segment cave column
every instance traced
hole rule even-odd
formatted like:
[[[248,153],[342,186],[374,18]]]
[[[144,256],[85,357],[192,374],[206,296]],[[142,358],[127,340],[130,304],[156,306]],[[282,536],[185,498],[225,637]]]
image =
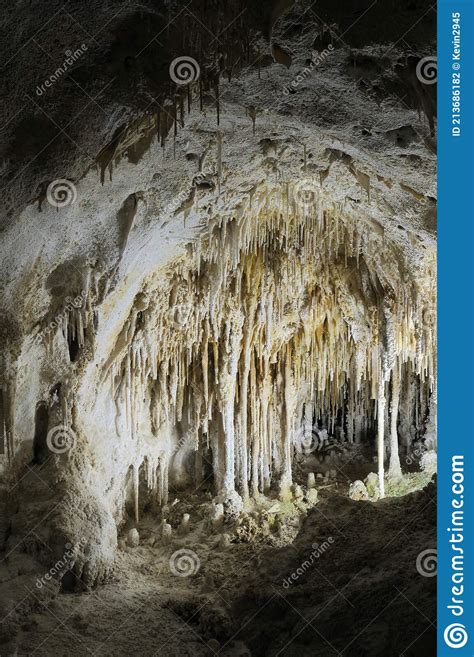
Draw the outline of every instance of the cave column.
[[[135,523],[138,524],[139,522],[139,468],[136,463],[132,466],[133,480],[133,489],[134,511],[134,515]]]
[[[226,491],[231,492],[235,490],[235,439],[234,416],[234,405],[235,383],[227,379],[228,390],[226,390],[226,398],[224,402],[222,415],[225,445],[224,446],[224,465],[225,463],[223,486]]]
[[[264,460],[263,469],[263,490],[270,488],[271,480],[270,472],[271,468],[272,436],[270,428],[271,424],[269,421],[270,407],[271,382],[268,370],[268,363],[266,360],[264,367],[265,372],[262,390],[261,399],[262,436],[265,446],[263,453]]]
[[[248,322],[245,328],[243,346],[243,363],[241,383],[240,400],[239,436],[240,440],[239,450],[240,462],[240,483],[241,493],[244,500],[248,499],[249,495],[248,478],[248,459],[247,436],[248,414],[248,383],[250,370],[252,350],[251,347],[251,337],[253,326],[253,306],[249,312]]]
[[[386,399],[385,398],[385,378],[382,370],[379,375],[378,393],[377,400],[377,448],[378,468],[378,472],[380,492],[380,497],[383,498],[385,494],[384,477],[384,434],[385,412]]]
[[[240,356],[241,342],[241,333],[242,323],[238,324],[237,322],[230,328],[228,342],[220,379],[222,411],[222,415],[224,435],[224,470],[223,487],[225,495],[236,495],[235,486],[235,418],[234,407],[235,403],[238,366]]]
[[[392,370],[392,389],[391,406],[390,429],[390,452],[389,477],[395,480],[401,477],[402,473],[400,464],[397,427],[400,393],[400,373],[398,363],[397,361]]]
[[[283,419],[283,429],[282,434],[283,444],[283,449],[282,472],[280,484],[280,498],[284,501],[291,498],[292,473],[291,458],[292,432],[293,418],[295,406],[295,393],[292,379],[291,364],[291,351],[288,347],[285,354],[284,371],[284,389],[285,409]]]
[[[258,498],[259,492],[259,466],[261,454],[261,437],[258,429],[255,414],[256,405],[252,405],[252,421],[251,425],[252,437],[252,494],[255,499]],[[256,380],[256,372],[255,361],[252,359],[250,373],[251,387],[252,395],[256,394],[257,385]]]

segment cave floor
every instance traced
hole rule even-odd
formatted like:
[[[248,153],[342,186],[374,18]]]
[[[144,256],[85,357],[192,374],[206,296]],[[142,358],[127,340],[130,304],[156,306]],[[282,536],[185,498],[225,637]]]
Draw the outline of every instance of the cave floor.
[[[165,519],[176,529],[184,512],[191,513],[190,530],[184,534],[175,529],[170,540],[162,540],[157,515],[146,509],[138,526],[141,544],[133,548],[124,541],[131,523],[123,526],[114,577],[107,586],[49,597],[32,592],[28,610],[16,626],[11,621],[5,654],[44,657],[101,655],[180,656],[310,656],[344,655],[351,657],[378,655],[408,657],[434,655],[435,577],[420,574],[416,561],[421,553],[435,549],[435,489],[432,483],[417,492],[376,502],[356,502],[347,497],[348,480],[340,467],[324,472],[326,465],[321,464],[318,482],[319,502],[305,509],[282,505],[275,513],[275,500],[264,499],[240,521],[213,528],[209,518],[210,493],[178,494],[171,498]],[[404,492],[426,481],[408,474],[400,489]],[[373,469],[373,463],[361,462],[352,466],[362,474]],[[302,482],[309,467],[306,462],[298,471]],[[21,577],[11,585],[25,585]]]

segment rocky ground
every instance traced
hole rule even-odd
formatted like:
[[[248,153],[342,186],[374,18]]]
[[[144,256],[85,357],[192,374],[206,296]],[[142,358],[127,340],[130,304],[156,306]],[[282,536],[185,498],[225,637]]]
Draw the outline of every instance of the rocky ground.
[[[49,581],[33,559],[18,550],[4,556],[1,568],[2,614],[1,655],[73,656],[102,655],[182,656],[187,655],[255,656],[346,655],[353,657],[379,655],[410,657],[435,654],[435,589],[434,564],[436,500],[434,483],[407,495],[376,501],[354,501],[347,496],[350,480],[343,466],[332,460],[326,474],[315,472],[317,495],[305,486],[308,465],[301,468],[293,502],[283,504],[274,499],[262,498],[238,519],[222,520],[215,512],[210,493],[178,494],[161,513],[146,511],[136,531],[131,519],[122,527],[113,580],[105,586],[78,591],[73,573]],[[388,490],[394,495],[427,483],[429,473],[413,473]],[[357,452],[346,467],[363,473],[371,468]]]

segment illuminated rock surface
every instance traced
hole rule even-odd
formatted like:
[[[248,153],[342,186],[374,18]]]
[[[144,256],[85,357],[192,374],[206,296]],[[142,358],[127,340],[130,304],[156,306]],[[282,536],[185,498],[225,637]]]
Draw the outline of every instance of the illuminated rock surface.
[[[396,534],[397,522],[424,497],[374,502],[425,485],[435,468],[436,435],[436,204],[433,88],[416,78],[416,62],[434,51],[433,15],[425,16],[409,36],[410,50],[398,37],[424,13],[417,7],[399,11],[382,30],[378,6],[354,27],[348,13],[306,3],[264,3],[241,14],[240,3],[196,3],[192,13],[174,7],[97,9],[90,18],[80,7],[63,14],[63,43],[47,40],[55,20],[36,39],[51,57],[33,62],[20,81],[14,67],[27,67],[13,36],[8,90],[12,99],[5,117],[3,186],[6,210],[1,233],[0,406],[2,501],[0,536],[7,581],[17,576],[11,608],[20,602],[22,581],[31,591],[38,577],[74,546],[66,566],[30,599],[33,610],[39,597],[107,583],[115,569],[120,584],[104,593],[114,626],[122,613],[164,614],[149,638],[167,633],[167,654],[202,654],[200,638],[172,639],[199,596],[225,614],[220,630],[200,614],[198,635],[228,648],[242,614],[215,599],[220,572],[211,553],[225,553],[224,566],[236,558],[244,567],[253,541],[264,546],[263,560],[275,549],[289,549],[307,512],[314,521],[321,496],[331,519],[340,506],[349,521],[355,502],[332,502],[330,493],[349,494],[349,482],[369,477],[372,502],[362,502],[367,540],[343,568],[356,571],[382,533],[375,518]],[[173,578],[166,560],[180,547],[209,562],[196,585],[172,601]],[[76,26],[82,23],[92,35],[104,25],[99,42],[91,43],[71,69],[76,85],[65,76],[41,95],[34,89],[58,66],[65,47],[75,50],[86,36]],[[183,87],[170,80],[170,61],[179,56],[193,56],[200,67],[200,78]],[[34,628],[18,631],[26,610],[20,605],[7,624],[6,641],[16,646],[39,645]],[[250,641],[237,637],[256,655],[279,654],[280,640],[262,653],[252,624]],[[432,546],[432,522],[427,520],[409,552]],[[66,206],[52,202],[50,182],[66,179]],[[84,645],[66,653],[80,655],[100,648],[94,629]],[[125,639],[120,652],[111,642],[100,654],[134,654]],[[86,637],[96,609],[73,630]],[[196,17],[216,32],[232,24],[214,43]],[[34,653],[58,654],[59,639]],[[25,7],[23,18],[34,34],[35,21]],[[408,475],[423,457],[426,472]],[[243,580],[236,576],[234,598],[245,589]],[[378,43],[363,40],[377,25]],[[17,107],[20,87],[31,99]],[[142,644],[136,654],[154,654]]]

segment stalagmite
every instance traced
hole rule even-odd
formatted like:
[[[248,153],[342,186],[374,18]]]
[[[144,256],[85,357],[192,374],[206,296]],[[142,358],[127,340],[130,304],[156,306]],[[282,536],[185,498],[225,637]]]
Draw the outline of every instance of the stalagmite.
[[[170,542],[172,537],[172,526],[168,523],[165,520],[162,524],[161,529],[161,538],[162,542],[166,544]]]
[[[179,526],[179,533],[183,535],[187,534],[189,532],[190,526],[190,515],[186,513],[184,513],[181,522]]]
[[[131,528],[133,529],[130,529],[127,535],[126,542],[127,546],[132,548],[138,546],[140,541],[139,534],[136,528]]]
[[[222,525],[224,518],[224,507],[222,503],[213,503],[211,510],[210,520],[213,527],[216,528],[220,527]]]

